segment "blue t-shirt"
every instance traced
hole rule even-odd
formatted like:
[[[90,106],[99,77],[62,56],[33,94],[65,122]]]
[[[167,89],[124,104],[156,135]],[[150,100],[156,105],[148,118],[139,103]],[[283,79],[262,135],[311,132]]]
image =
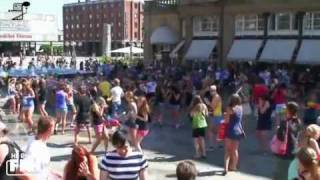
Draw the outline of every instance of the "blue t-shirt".
[[[63,90],[59,90],[56,94],[56,101],[55,105],[56,103],[56,108],[63,109],[67,109],[66,95],[64,91]]]
[[[22,106],[25,107],[34,107],[34,97],[30,96],[23,96],[22,99]]]

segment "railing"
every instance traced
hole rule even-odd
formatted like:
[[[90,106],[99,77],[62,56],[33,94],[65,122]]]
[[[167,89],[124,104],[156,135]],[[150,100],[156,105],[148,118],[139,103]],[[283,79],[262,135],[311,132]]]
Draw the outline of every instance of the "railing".
[[[152,0],[154,1],[149,1],[145,2],[145,11],[147,12],[151,12],[155,10],[169,10],[173,9],[173,10],[177,8],[179,6],[180,2],[180,0]]]

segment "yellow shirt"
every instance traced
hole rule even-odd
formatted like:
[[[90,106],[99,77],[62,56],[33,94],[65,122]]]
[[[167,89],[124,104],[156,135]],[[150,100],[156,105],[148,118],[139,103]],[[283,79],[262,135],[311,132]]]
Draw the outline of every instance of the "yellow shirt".
[[[108,81],[104,81],[99,84],[99,89],[101,92],[103,97],[110,97],[111,93],[110,91],[111,85]]]
[[[216,116],[222,116],[222,104],[223,103],[219,102],[214,110],[213,115]]]

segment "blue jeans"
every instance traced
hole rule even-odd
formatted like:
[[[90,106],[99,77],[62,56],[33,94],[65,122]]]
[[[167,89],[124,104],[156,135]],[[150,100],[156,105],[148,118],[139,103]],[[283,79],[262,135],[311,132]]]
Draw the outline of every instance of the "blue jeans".
[[[112,117],[114,117],[120,115],[122,112],[121,103],[119,102],[112,102]]]

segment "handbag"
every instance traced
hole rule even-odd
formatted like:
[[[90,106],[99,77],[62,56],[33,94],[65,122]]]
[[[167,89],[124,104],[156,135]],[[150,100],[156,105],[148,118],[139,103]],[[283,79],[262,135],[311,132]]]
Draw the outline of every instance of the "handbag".
[[[219,141],[223,141],[226,137],[227,130],[228,126],[228,123],[223,122],[221,123],[220,124],[218,129],[217,138],[216,140]]]
[[[279,140],[277,134],[274,135],[272,139],[270,144],[270,148],[272,152],[273,153],[277,155],[278,155],[282,156],[286,154],[287,150],[288,138],[288,124],[290,123],[286,122],[286,128],[284,141]]]

